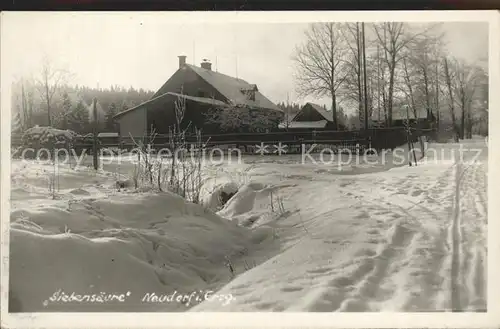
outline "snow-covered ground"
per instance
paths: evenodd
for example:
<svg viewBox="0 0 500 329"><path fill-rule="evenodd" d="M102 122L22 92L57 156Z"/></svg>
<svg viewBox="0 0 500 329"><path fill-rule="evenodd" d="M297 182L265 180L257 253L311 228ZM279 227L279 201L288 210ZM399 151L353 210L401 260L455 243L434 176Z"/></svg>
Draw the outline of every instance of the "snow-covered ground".
<svg viewBox="0 0 500 329"><path fill-rule="evenodd" d="M182 198L167 192L115 190L116 173L126 173L131 167L126 161L118 166L109 163L98 174L87 168L75 170L67 166L60 168L58 185L60 189L54 199L48 192L47 181L53 166L12 161L10 291L11 309L21 311L319 311L413 311L486 310L487 208L487 147L483 140L474 140L464 144L444 144L430 145L425 158L416 166L395 164L392 154L382 163L380 156L356 163L300 163L300 156L248 156L243 163L227 162L205 168L204 206L186 203ZM49 299L58 290L71 294L127 293L124 302L94 303L54 302ZM146 293L171 296L196 295L192 299L182 302L143 300ZM219 210L213 192L222 191L238 192ZM465 149L461 162L459 148Z"/></svg>

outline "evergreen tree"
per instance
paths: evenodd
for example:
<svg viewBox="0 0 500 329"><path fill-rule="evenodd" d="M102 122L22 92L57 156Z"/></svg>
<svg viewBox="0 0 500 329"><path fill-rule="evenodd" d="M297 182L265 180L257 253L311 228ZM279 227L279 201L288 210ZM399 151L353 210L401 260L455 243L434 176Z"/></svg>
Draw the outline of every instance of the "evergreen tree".
<svg viewBox="0 0 500 329"><path fill-rule="evenodd" d="M97 98L98 102L104 111L105 116L114 102L117 113L125 109L142 103L150 99L155 91L141 89L127 88L117 85L110 86L109 88L90 88L86 86L78 85L72 86L65 86L61 93L54 94L53 114L53 125L59 128L69 128L69 120L75 121L71 114L77 105L76 101L72 101L71 95L79 95L85 104L92 104L93 99ZM24 93L23 92L23 84L17 84L14 93L19 96L19 102L23 115L27 127L47 124L47 114L41 115L41 111L36 109L42 109L47 105L42 102L36 83L31 84L27 82L24 85ZM99 123L103 128L108 126L107 120L101 120ZM20 96L24 94L24 102ZM66 113L66 118L62 115ZM67 109L71 110L69 114ZM23 109L22 104L26 107ZM73 121L72 127L75 126ZM124 108L121 104L125 104Z"/></svg>
<svg viewBox="0 0 500 329"><path fill-rule="evenodd" d="M342 127L348 127L349 123L349 118L347 114L345 114L344 109L340 106L338 106L337 114L338 116L339 129L341 130L345 129Z"/></svg>
<svg viewBox="0 0 500 329"><path fill-rule="evenodd" d="M116 130L115 129L115 122L113 117L117 114L117 108L115 103L113 101L108 108L108 110L106 114L106 129L112 131Z"/></svg>
<svg viewBox="0 0 500 329"><path fill-rule="evenodd" d="M69 127L69 116L71 115L72 109L72 105L71 101L67 92L64 92L62 96L62 111L59 123L60 128L63 129L68 129Z"/></svg>
<svg viewBox="0 0 500 329"><path fill-rule="evenodd" d="M70 129L80 134L88 132L89 126L90 115L88 109L85 105L82 100L79 100L75 108L72 113L69 117L69 123Z"/></svg>
<svg viewBox="0 0 500 329"><path fill-rule="evenodd" d="M122 106L122 108L120 112L121 112L125 111L129 108L126 103L123 103Z"/></svg>

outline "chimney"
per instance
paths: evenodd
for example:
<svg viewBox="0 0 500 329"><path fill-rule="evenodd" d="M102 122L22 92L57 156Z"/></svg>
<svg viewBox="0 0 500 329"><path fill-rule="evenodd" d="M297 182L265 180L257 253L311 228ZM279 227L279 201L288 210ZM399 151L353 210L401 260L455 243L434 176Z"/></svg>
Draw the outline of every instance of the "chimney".
<svg viewBox="0 0 500 329"><path fill-rule="evenodd" d="M182 68L186 63L186 57L188 57L184 55L180 55L179 57L178 55L179 61L179 68Z"/></svg>
<svg viewBox="0 0 500 329"><path fill-rule="evenodd" d="M203 59L203 61L200 66L205 69L210 70L211 70L211 65L212 65L207 59Z"/></svg>

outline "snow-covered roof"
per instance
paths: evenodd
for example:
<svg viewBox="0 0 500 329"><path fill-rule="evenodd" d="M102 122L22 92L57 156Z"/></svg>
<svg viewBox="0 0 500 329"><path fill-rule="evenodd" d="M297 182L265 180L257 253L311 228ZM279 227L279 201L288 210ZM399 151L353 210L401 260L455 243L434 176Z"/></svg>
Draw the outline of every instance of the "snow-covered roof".
<svg viewBox="0 0 500 329"><path fill-rule="evenodd" d="M291 129L298 128L324 128L326 125L328 121L326 120L322 120L318 121L293 121L289 123L288 124L288 128L286 123L281 123L279 126L280 129L287 128Z"/></svg>
<svg viewBox="0 0 500 329"><path fill-rule="evenodd" d="M102 132L98 134L98 138L104 137L102 138L114 137L118 137L119 135L118 133L114 132Z"/></svg>
<svg viewBox="0 0 500 329"><path fill-rule="evenodd" d="M221 73L210 70L192 65L186 64L186 67L192 70L226 97L237 105L245 105L247 106L282 111L276 105L261 93L255 84L251 84L244 80L226 75ZM255 99L249 99L247 95L241 91L244 90L251 90L255 91Z"/></svg>
<svg viewBox="0 0 500 329"><path fill-rule="evenodd" d="M167 92L167 93L163 95L166 95L183 98L185 99L194 101L199 103L203 103L211 105L223 106L227 106L227 104L221 101L212 98L200 97L186 95L172 92Z"/></svg>
<svg viewBox="0 0 500 329"><path fill-rule="evenodd" d="M114 118L118 118L121 117L127 113L134 111L145 106L156 102L162 99L167 98L171 98L176 99L181 98L192 101L200 103L222 107L229 105L218 100L211 98L198 97L185 95L172 92L167 92L140 104L134 107L121 112L115 115Z"/></svg>

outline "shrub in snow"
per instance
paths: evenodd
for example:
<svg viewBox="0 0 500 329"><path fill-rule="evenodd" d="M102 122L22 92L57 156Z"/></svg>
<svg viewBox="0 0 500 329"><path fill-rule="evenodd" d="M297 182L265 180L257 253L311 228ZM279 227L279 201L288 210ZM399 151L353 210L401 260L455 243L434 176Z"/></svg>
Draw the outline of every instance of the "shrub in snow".
<svg viewBox="0 0 500 329"><path fill-rule="evenodd" d="M38 154L39 157L49 157L48 152L40 152L40 150L45 149L51 151L58 149L65 149L69 151L72 147L73 142L78 135L74 131L57 129L50 127L41 127L37 126L27 130L22 137L22 151L26 150L23 155L25 157L35 158Z"/></svg>
<svg viewBox="0 0 500 329"><path fill-rule="evenodd" d="M283 197L279 195L274 196L273 193L272 189L270 192L270 203L271 209L273 213L279 213L277 214L282 215L286 214L286 213L283 201Z"/></svg>

